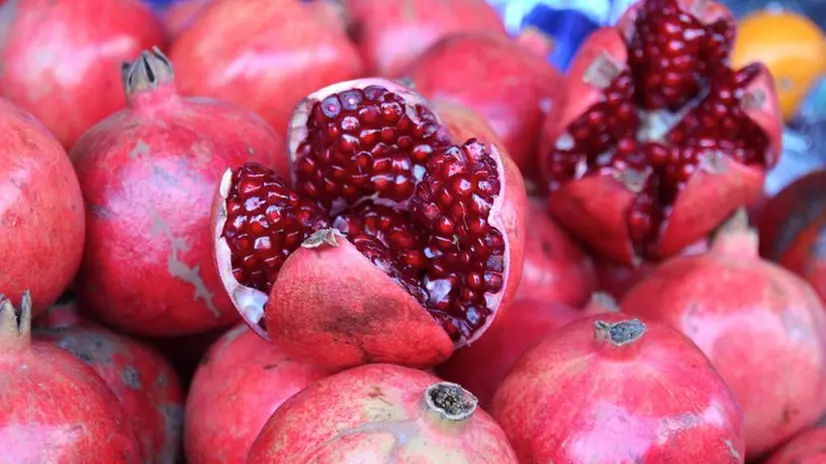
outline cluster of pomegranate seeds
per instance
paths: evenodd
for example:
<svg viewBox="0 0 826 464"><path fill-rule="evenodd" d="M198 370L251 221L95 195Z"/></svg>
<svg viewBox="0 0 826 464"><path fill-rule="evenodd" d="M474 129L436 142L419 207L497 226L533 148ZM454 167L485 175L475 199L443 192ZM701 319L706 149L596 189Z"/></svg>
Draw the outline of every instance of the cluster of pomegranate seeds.
<svg viewBox="0 0 826 464"><path fill-rule="evenodd" d="M333 227L343 234L360 252L423 305L454 340L470 337L491 315L492 296L503 290L505 241L501 232L487 222L501 188L497 163L485 145L472 139L459 146L450 144L445 131L427 108L407 103L402 97L376 85L361 90L355 89L336 93L315 104L308 118L306 139L299 145L294 190L271 171L258 165L247 165L235 171L227 201L227 220L223 234L230 248L235 278L242 284L268 293L284 260L315 230Z"/></svg>
<svg viewBox="0 0 826 464"><path fill-rule="evenodd" d="M749 104L744 90L757 75L757 67L748 67L735 71L728 67L727 60L735 29L729 18L706 25L679 7L677 0L647 0L641 7L634 24L635 34L627 39L629 71L624 71L608 58L598 57L585 77L602 90L605 97L572 122L559 138L549 156L548 173L549 188L553 190L570 181L590 175L621 174L631 190L637 193L634 204L628 212L627 221L630 235L638 254L649 257L656 245L662 223L669 215L679 193L694 173L705 165L712 165L724 155L746 164L765 164L765 154L769 144L768 136L744 113L741 106Z"/></svg>
<svg viewBox="0 0 826 464"><path fill-rule="evenodd" d="M315 230L327 227L329 221L326 212L313 202L301 198L283 181L267 168L256 163L249 163L233 172L232 185L226 204L228 218L223 232L232 253L234 278L245 285L268 293L283 262Z"/></svg>
<svg viewBox="0 0 826 464"><path fill-rule="evenodd" d="M427 161L436 148L449 144L434 115L425 107L408 105L402 97L379 86L371 86L362 90L352 89L334 94L315 104L307 124L308 137L298 148L299 158L295 168L297 192L306 198L315 200L329 207L336 200L343 200L345 204L352 204L362 198L375 193L385 199L399 202L405 201L413 194L415 186L423 175Z"/></svg>

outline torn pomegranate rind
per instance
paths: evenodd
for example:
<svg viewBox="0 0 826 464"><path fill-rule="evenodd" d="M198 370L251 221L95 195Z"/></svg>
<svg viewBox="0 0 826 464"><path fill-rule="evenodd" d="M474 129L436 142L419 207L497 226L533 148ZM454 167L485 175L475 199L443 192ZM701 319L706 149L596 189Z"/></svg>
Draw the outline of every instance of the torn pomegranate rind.
<svg viewBox="0 0 826 464"><path fill-rule="evenodd" d="M768 134L747 112L764 95L750 88L763 68L754 64L736 71L728 67L727 59L735 29L729 17L706 24L681 9L675 0L648 0L641 6L625 39L628 63L618 63L609 55L598 56L581 78L600 91L602 97L566 126L548 155L545 172L551 192L562 188L570 182L594 176L609 176L618 180L634 197L625 214L627 233L636 256L660 259L658 247L679 195L698 170L714 173L724 156L742 165L763 170L775 161Z"/></svg>
<svg viewBox="0 0 826 464"><path fill-rule="evenodd" d="M222 233L231 253L233 277L241 284L268 294L283 263L313 232L331 227L345 236L363 255L423 305L455 341L470 339L486 322L498 304L505 273L506 241L501 231L488 222L502 188L498 163L488 147L472 138L461 145L450 145L436 118L426 107L408 104L389 90L373 86L336 93L316 103L308 116L306 138L298 146L299 156L294 164L294 188L263 166L250 164L234 170L225 202L227 216Z"/></svg>

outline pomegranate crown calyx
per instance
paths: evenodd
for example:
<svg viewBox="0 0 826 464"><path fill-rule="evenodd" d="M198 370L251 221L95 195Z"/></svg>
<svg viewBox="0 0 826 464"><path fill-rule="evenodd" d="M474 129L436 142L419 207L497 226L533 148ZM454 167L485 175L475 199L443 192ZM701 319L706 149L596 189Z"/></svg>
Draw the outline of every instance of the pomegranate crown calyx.
<svg viewBox="0 0 826 464"><path fill-rule="evenodd" d="M154 90L162 85L174 83L174 70L172 65L168 58L162 53L158 47L154 47L151 51L147 50L143 50L138 58L130 63L126 62L122 64L122 75L124 87L126 94L130 95L141 92Z"/></svg>
<svg viewBox="0 0 826 464"><path fill-rule="evenodd" d="M439 414L442 417L450 421L462 421L472 416L478 405L478 400L474 395L457 384L448 382L439 382L428 387L425 392L425 400L429 410Z"/></svg>
<svg viewBox="0 0 826 464"><path fill-rule="evenodd" d="M0 340L5 339L19 339L28 338L31 326L31 320L32 302L30 293L27 289L22 295L20 304L19 315L10 299L6 298L5 295L0 294Z"/></svg>

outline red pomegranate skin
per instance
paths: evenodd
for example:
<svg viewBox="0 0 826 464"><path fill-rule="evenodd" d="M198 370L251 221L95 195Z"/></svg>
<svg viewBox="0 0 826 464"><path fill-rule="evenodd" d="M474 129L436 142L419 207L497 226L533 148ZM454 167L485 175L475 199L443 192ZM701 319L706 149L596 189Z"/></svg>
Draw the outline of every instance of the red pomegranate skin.
<svg viewBox="0 0 826 464"><path fill-rule="evenodd" d="M330 25L299 2L292 0L216 0L202 12L192 24L174 40L170 48L170 59L176 64L176 79L182 94L214 97L240 105L260 115L283 137L288 129L292 111L302 98L314 90L336 82L360 77L364 72L362 61L355 47L341 29Z"/></svg>
<svg viewBox="0 0 826 464"><path fill-rule="evenodd" d="M141 464L134 432L119 402L103 380L89 367L72 355L48 342L32 340L30 332L31 316L28 295L23 296L18 318L8 300L0 299L0 384L4 385L0 399L0 441L3 445L3 461L11 463L47 463L64 464L87 463L114 463Z"/></svg>
<svg viewBox="0 0 826 464"><path fill-rule="evenodd" d="M635 319L620 313L607 313L578 320L561 328L522 356L505 379L493 399L491 412L509 438L522 464L561 462L709 464L743 463L745 443L743 438L742 413L732 393L702 353L684 336L661 323ZM638 322L645 328L641 335L634 327Z"/></svg>
<svg viewBox="0 0 826 464"><path fill-rule="evenodd" d="M158 52L145 51L130 67L131 81L125 84L130 106L106 119L85 133L70 152L81 185L86 206L87 244L77 286L81 307L107 323L129 333L146 336L173 336L191 334L229 325L237 320L237 313L222 289L218 275L212 265L209 228L211 199L224 169L248 161L257 161L267 165L286 164L282 139L262 120L248 111L216 100L182 97L177 94L171 64Z"/></svg>
<svg viewBox="0 0 826 464"><path fill-rule="evenodd" d="M516 464L516 458L501 429L484 411L476 408L475 398L453 398L464 414L448 418L445 410L433 409L425 397L429 386L442 382L438 378L424 371L387 364L373 364L353 368L318 381L286 401L267 422L250 451L247 464L350 463L390 462L404 464L442 464L487 462L506 464Z"/></svg>
<svg viewBox="0 0 826 464"><path fill-rule="evenodd" d="M819 427L804 432L798 435L773 453L763 464L818 464L826 462L826 428Z"/></svg>
<svg viewBox="0 0 826 464"><path fill-rule="evenodd" d="M183 392L178 378L166 359L158 352L147 345L94 323L81 319L72 302L58 303L34 322L33 335L35 340L47 342L68 352L91 367L104 381L118 399L137 436L138 450L144 464L175 464L182 456L181 443L183 419Z"/></svg>
<svg viewBox="0 0 826 464"><path fill-rule="evenodd" d="M663 261L708 234L742 205L757 201L762 193L766 169L773 167L781 155L782 125L772 76L760 62L738 70L729 69L727 57L736 31L733 15L722 3L703 0L645 0L633 4L615 26L599 28L584 41L567 71L563 93L578 97L565 99L565 105L545 121L540 151L540 163L550 191L549 208L565 228L604 259L632 266L643 260ZM715 79L700 79L695 90L694 85L704 72ZM675 120L672 114L688 109Z"/></svg>
<svg viewBox="0 0 826 464"><path fill-rule="evenodd" d="M583 250L548 214L541 199L535 198L529 198L527 210L524 262L522 276L516 295L516 299L556 302L574 307L581 307L597 288L597 276L593 261Z"/></svg>
<svg viewBox="0 0 826 464"><path fill-rule="evenodd" d="M314 381L326 377L330 372L311 364L292 358L273 344L267 343L250 330L246 324L240 324L228 331L210 348L197 369L187 400L185 438L186 457L189 464L245 464L248 451L269 418L282 403ZM232 433L227 433L227 424L232 424Z"/></svg>
<svg viewBox="0 0 826 464"><path fill-rule="evenodd" d="M494 9L483 0L402 0L389 2L382 0L343 0L354 23L356 40L370 74L388 77L403 77L408 66L432 46L446 37L463 33L478 32L506 35L501 19Z"/></svg>
<svg viewBox="0 0 826 464"><path fill-rule="evenodd" d="M3 64L3 71L0 75L0 96L7 98L31 113L46 125L68 150L89 127L126 105L121 83L120 68L122 62L132 60L143 49L163 45L162 30L150 8L140 1L130 0L16 0L0 5L0 60Z"/></svg>
<svg viewBox="0 0 826 464"><path fill-rule="evenodd" d="M490 329L477 342L456 351L448 361L437 367L437 373L441 378L461 385L466 388L478 398L482 408L489 411L490 402L495 392L514 364L523 353L537 344L556 329L579 318L580 314L577 310L563 304L542 301L516 300L505 313L495 319Z"/></svg>
<svg viewBox="0 0 826 464"><path fill-rule="evenodd" d="M758 221L760 236L760 251L762 256L780 264L806 279L826 302L826 169L808 174L792 183L775 196L767 201Z"/></svg>
<svg viewBox="0 0 826 464"><path fill-rule="evenodd" d="M706 355L731 388L743 408L748 458L757 458L815 423L824 413L824 392L826 388L826 325L823 306L815 293L805 281L779 266L758 258L756 232L746 230L744 222L736 225L744 228L721 231L707 254L672 259L664 263L626 295L621 308L622 312L658 320L675 328L691 338Z"/></svg>
<svg viewBox="0 0 826 464"><path fill-rule="evenodd" d="M542 55L511 38L498 34L476 32L449 36L431 47L414 61L404 74L415 84L416 91L429 98L448 100L467 106L483 116L503 142L506 149L524 175L538 174L538 164L535 157L540 127L547 113L560 105L563 76Z"/></svg>
<svg viewBox="0 0 826 464"><path fill-rule="evenodd" d="M46 310L71 283L80 265L85 239L84 205L78 180L65 151L54 136L30 114L0 97L0 163L3 173L0 183L0 262L3 262L2 281L3 291L13 302L18 303L23 292L28 289L33 294L33 312L36 317Z"/></svg>

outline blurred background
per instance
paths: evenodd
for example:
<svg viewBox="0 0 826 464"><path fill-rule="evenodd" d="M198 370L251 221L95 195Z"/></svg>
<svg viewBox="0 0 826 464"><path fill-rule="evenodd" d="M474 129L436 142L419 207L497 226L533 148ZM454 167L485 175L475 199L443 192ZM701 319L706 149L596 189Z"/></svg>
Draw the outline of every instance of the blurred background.
<svg viewBox="0 0 826 464"><path fill-rule="evenodd" d="M826 62L826 42L822 33L826 26L826 11L823 0L793 0L777 1L755 0L723 0L736 15L740 23L738 38L734 53L735 65L741 65L756 60L764 61L776 76L780 99L786 122L784 137L784 152L780 162L770 174L766 187L767 193L772 195L796 178L826 164L826 81L822 77ZM507 29L513 34L529 27L537 28L554 39L554 48L548 59L561 69L565 69L583 39L591 32L602 25L611 23L635 0L488 0L499 12ZM170 5L194 0L145 0L162 10Z"/></svg>

